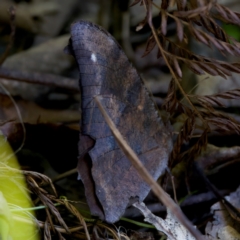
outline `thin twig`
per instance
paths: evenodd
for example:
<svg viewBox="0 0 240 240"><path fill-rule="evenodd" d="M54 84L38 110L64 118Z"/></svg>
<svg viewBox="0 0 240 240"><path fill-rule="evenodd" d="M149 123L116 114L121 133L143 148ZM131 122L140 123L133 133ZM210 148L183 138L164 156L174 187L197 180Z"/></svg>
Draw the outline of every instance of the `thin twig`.
<svg viewBox="0 0 240 240"><path fill-rule="evenodd" d="M48 86L62 88L70 90L75 92L79 92L78 81L74 80L75 79L60 76L52 74L40 73L36 72L18 71L17 70L0 67L0 78L17 81L30 83L35 84L46 85Z"/></svg>
<svg viewBox="0 0 240 240"><path fill-rule="evenodd" d="M183 214L181 210L162 188L157 183L146 169L136 154L130 147L121 134L113 122L108 115L104 108L100 102L98 97L95 97L95 100L106 122L110 128L114 136L120 147L126 156L131 162L132 164L138 172L141 177L148 183L152 190L159 199L159 200L163 202L163 203L176 217L183 226L185 226L194 237L199 240L203 240L204 239L200 232L199 232Z"/></svg>
<svg viewBox="0 0 240 240"><path fill-rule="evenodd" d="M72 169L61 174L60 174L54 178L53 177L52 182L56 182L62 179L72 175L76 173L77 173L77 169L75 168L73 169Z"/></svg>

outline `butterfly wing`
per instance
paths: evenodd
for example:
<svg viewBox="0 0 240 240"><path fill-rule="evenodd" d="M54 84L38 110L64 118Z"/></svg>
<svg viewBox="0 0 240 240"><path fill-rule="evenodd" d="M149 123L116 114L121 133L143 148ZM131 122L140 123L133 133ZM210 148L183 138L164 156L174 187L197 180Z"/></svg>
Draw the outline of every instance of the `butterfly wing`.
<svg viewBox="0 0 240 240"><path fill-rule="evenodd" d="M171 151L172 145L171 136L162 121L149 94L136 70L131 64L122 50L114 38L107 32L97 25L84 21L80 21L73 24L71 30L71 47L79 67L80 77L81 100L82 116L81 120L80 154L84 151L81 147L84 141L82 136L87 136L93 140L92 148L88 152L91 163L89 165L91 169L92 184L95 191L91 196L87 195L86 198L93 198L93 195L100 204L106 221L111 222L117 221L124 212L131 198L137 197L141 202L146 197L150 190L150 188L142 179L121 150L117 143L94 100L95 95L99 97L102 104L115 124L130 146L135 151L147 170L151 173L155 180L164 173L167 165L169 152ZM83 158L81 158L78 165L78 169L81 179L87 171L85 171Z"/></svg>

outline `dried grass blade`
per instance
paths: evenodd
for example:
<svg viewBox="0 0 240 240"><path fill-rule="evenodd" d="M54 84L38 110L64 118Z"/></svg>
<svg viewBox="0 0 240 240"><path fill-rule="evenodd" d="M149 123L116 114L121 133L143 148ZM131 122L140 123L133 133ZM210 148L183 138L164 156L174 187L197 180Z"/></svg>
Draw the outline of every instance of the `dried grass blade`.
<svg viewBox="0 0 240 240"><path fill-rule="evenodd" d="M211 46L209 40L207 36L206 38L206 36L203 32L198 30L191 25L189 25L189 29L194 37L201 42L210 47Z"/></svg>
<svg viewBox="0 0 240 240"><path fill-rule="evenodd" d="M236 124L231 121L231 120L219 118L208 118L209 123L211 123L217 127L218 129L218 131L223 130L223 131L227 131L228 132L232 130L233 131L237 133L238 134L240 134L240 127Z"/></svg>
<svg viewBox="0 0 240 240"><path fill-rule="evenodd" d="M212 96L196 96L197 99L202 106L207 109L211 111L215 111L214 110L212 107L212 105L217 105L221 107L224 107L224 105L215 98Z"/></svg>
<svg viewBox="0 0 240 240"><path fill-rule="evenodd" d="M47 193L44 189L40 188L36 182L31 176L27 176L27 181L29 184L31 190L38 196L41 201L46 207L46 212L48 216L48 217L52 227L53 225L53 223L51 221L51 216L49 212L50 210L52 214L53 214L64 229L69 233L69 229L65 222L61 216L59 212L52 201L51 198L55 199L56 198L52 196ZM54 228L53 229L54 231Z"/></svg>
<svg viewBox="0 0 240 240"><path fill-rule="evenodd" d="M165 11L163 9L161 12L161 33L165 36L167 32L167 16Z"/></svg>
<svg viewBox="0 0 240 240"><path fill-rule="evenodd" d="M217 68L217 69L223 73L224 74L224 78L226 78L226 76L232 76L232 73L225 68L220 65L222 64L215 63L214 64Z"/></svg>
<svg viewBox="0 0 240 240"><path fill-rule="evenodd" d="M175 90L176 88L174 79L171 79L171 82L170 82L168 91L167 96L165 99L163 105L162 103L162 108L166 110L166 111L170 113L174 113L176 110L178 106L178 103L176 95L176 90Z"/></svg>
<svg viewBox="0 0 240 240"><path fill-rule="evenodd" d="M225 42L229 42L229 38L228 37L222 28L211 18L209 18L209 21L211 26L213 30L213 34L216 35L214 36L221 40Z"/></svg>
<svg viewBox="0 0 240 240"><path fill-rule="evenodd" d="M69 229L65 222L61 216L61 215L57 209L54 205L52 201L48 198L46 196L44 200L43 197L39 196L41 197L39 197L44 204L44 205L48 207L48 209L45 210L48 210L49 209L51 212L56 218L62 227L70 234Z"/></svg>
<svg viewBox="0 0 240 240"><path fill-rule="evenodd" d="M225 107L225 105L224 105L215 97L211 96L207 96L206 99L210 104L214 105L215 104L219 106L220 107Z"/></svg>
<svg viewBox="0 0 240 240"><path fill-rule="evenodd" d="M187 18L185 17L189 18L189 19L198 17L198 16L207 10L208 10L208 6L209 5L197 8L187 11L177 11L176 14L177 16L183 18Z"/></svg>
<svg viewBox="0 0 240 240"><path fill-rule="evenodd" d="M44 240L51 240L52 238L51 239L51 234L48 222L46 221L45 220L44 227Z"/></svg>
<svg viewBox="0 0 240 240"><path fill-rule="evenodd" d="M228 13L230 18L231 18L234 23L239 25L240 24L240 20L236 14L228 8L223 6L222 6L224 10Z"/></svg>
<svg viewBox="0 0 240 240"><path fill-rule="evenodd" d="M180 42L184 41L183 40L184 33L183 29L183 25L180 20L176 17L175 19L174 17L174 19L176 23L177 31L177 35Z"/></svg>
<svg viewBox="0 0 240 240"><path fill-rule="evenodd" d="M47 220L45 221L50 223L49 224L54 233L56 232L55 228L54 227L53 221L51 217L51 215L48 208L45 209L47 216Z"/></svg>
<svg viewBox="0 0 240 240"><path fill-rule="evenodd" d="M86 236L87 239L90 240L91 240L88 229L86 223L84 219L76 208L71 204L68 201L64 200L57 200L57 202L59 202L64 205L65 205L68 210L75 216L76 216L82 225L84 229Z"/></svg>
<svg viewBox="0 0 240 240"><path fill-rule="evenodd" d="M232 48L234 52L234 54L232 55L240 56L240 48L238 47L240 47L238 43L238 46L230 45L229 43L229 48Z"/></svg>
<svg viewBox="0 0 240 240"><path fill-rule="evenodd" d="M136 28L136 31L140 31L147 23L147 16L145 16L145 18L140 22Z"/></svg>
<svg viewBox="0 0 240 240"><path fill-rule="evenodd" d="M228 37L219 25L210 17L208 17L200 15L200 19L203 26L204 26L206 30L213 34L216 38L225 42L229 42Z"/></svg>
<svg viewBox="0 0 240 240"><path fill-rule="evenodd" d="M210 122L219 128L219 129L227 131L234 131L238 134L240 134L240 126L238 122L236 120L229 116L225 114L219 113L221 112L214 111L200 110L201 115L208 121Z"/></svg>
<svg viewBox="0 0 240 240"><path fill-rule="evenodd" d="M172 58L174 67L179 77L182 78L182 72L178 62L176 58L177 57L174 57Z"/></svg>
<svg viewBox="0 0 240 240"><path fill-rule="evenodd" d="M236 65L235 67L235 63L229 63L231 64L225 63L220 63L220 64L223 68L228 69L228 70L233 72L240 73L240 67L239 69Z"/></svg>
<svg viewBox="0 0 240 240"><path fill-rule="evenodd" d="M55 196L57 196L57 192L53 184L51 179L45 175L37 172L31 171L27 171L23 170L22 172L26 177L26 179L27 181L29 176L31 180L32 179L37 179L41 181L38 185L40 186L45 185L43 186L47 185L50 185L52 190L53 190Z"/></svg>
<svg viewBox="0 0 240 240"><path fill-rule="evenodd" d="M220 51L224 51L224 49L227 49L225 48L229 49L228 48L226 44L225 46L224 42L222 42L215 38L208 36L210 35L205 34L205 37L208 38L209 42L210 42Z"/></svg>
<svg viewBox="0 0 240 240"><path fill-rule="evenodd" d="M185 63L188 67L190 70L199 75L203 75L204 73L203 69L202 68L197 65L199 64L192 62L194 61L187 61L186 59Z"/></svg>
<svg viewBox="0 0 240 240"><path fill-rule="evenodd" d="M219 75L218 71L217 71L215 66L214 65L210 66L208 66L210 65L204 62L199 62L199 66L206 72L213 76L217 76Z"/></svg>
<svg viewBox="0 0 240 240"><path fill-rule="evenodd" d="M223 9L221 5L217 4L215 6L220 15L225 19L228 19L228 17L226 13Z"/></svg>
<svg viewBox="0 0 240 240"><path fill-rule="evenodd" d="M232 90L221 93L213 95L215 97L227 99L236 99L240 98L240 89L235 89L233 90Z"/></svg>
<svg viewBox="0 0 240 240"><path fill-rule="evenodd" d="M233 63L228 65L230 66L228 67L233 67L237 70L239 71L236 73L240 73L240 63Z"/></svg>
<svg viewBox="0 0 240 240"><path fill-rule="evenodd" d="M228 23L237 24L235 25L240 25L240 18L238 13L236 13L228 8L224 6L217 3L216 2L215 6L217 10L223 19Z"/></svg>
<svg viewBox="0 0 240 240"><path fill-rule="evenodd" d="M148 39L146 46L146 48L144 54L141 56L144 57L150 53L156 45L156 42L154 37L152 36L151 35Z"/></svg>

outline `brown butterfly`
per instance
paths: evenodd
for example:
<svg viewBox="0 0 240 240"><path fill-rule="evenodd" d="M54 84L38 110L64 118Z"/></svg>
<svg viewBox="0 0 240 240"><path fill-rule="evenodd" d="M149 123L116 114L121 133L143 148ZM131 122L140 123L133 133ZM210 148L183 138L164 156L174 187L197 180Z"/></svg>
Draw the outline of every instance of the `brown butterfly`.
<svg viewBox="0 0 240 240"><path fill-rule="evenodd" d="M136 70L131 64L123 51L117 42L107 31L92 23L85 21L79 21L71 25L71 38L67 47L68 52L73 54L78 64L80 75L81 105L82 112L81 119L81 129L79 145L79 159L78 168L79 176L85 186L85 193L92 214L112 223L118 220L124 212L131 199L137 198L142 202L151 189L141 178L119 147L94 100L94 96L99 96L102 104L115 124L130 146L136 153L146 168L156 180L164 173L168 162L168 157L172 147L172 142L171 135L165 127L151 98Z"/></svg>

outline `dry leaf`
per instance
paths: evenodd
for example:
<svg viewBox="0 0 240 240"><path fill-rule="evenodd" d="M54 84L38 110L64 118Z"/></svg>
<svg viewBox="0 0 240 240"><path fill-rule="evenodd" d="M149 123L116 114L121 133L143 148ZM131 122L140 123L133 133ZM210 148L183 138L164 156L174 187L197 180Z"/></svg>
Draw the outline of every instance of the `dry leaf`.
<svg viewBox="0 0 240 240"><path fill-rule="evenodd" d="M239 240L240 238L240 231L239 222L235 220L231 217L226 209L223 205L218 202L211 207L211 211L214 215L214 219L208 223L205 229L206 234L210 240L220 239L221 240L230 239ZM231 203L231 204L237 208L239 208L240 207L239 203L240 193L240 187L238 187L238 189L228 197L225 198Z"/></svg>
<svg viewBox="0 0 240 240"><path fill-rule="evenodd" d="M162 232L167 236L169 240L195 240L195 239L188 231L184 226L180 224L176 218L171 212L167 210L167 216L165 220L152 214L148 208L146 207L144 203L134 203L133 206L140 210L144 216L145 218L144 220L149 223L150 223L155 226L157 230Z"/></svg>

